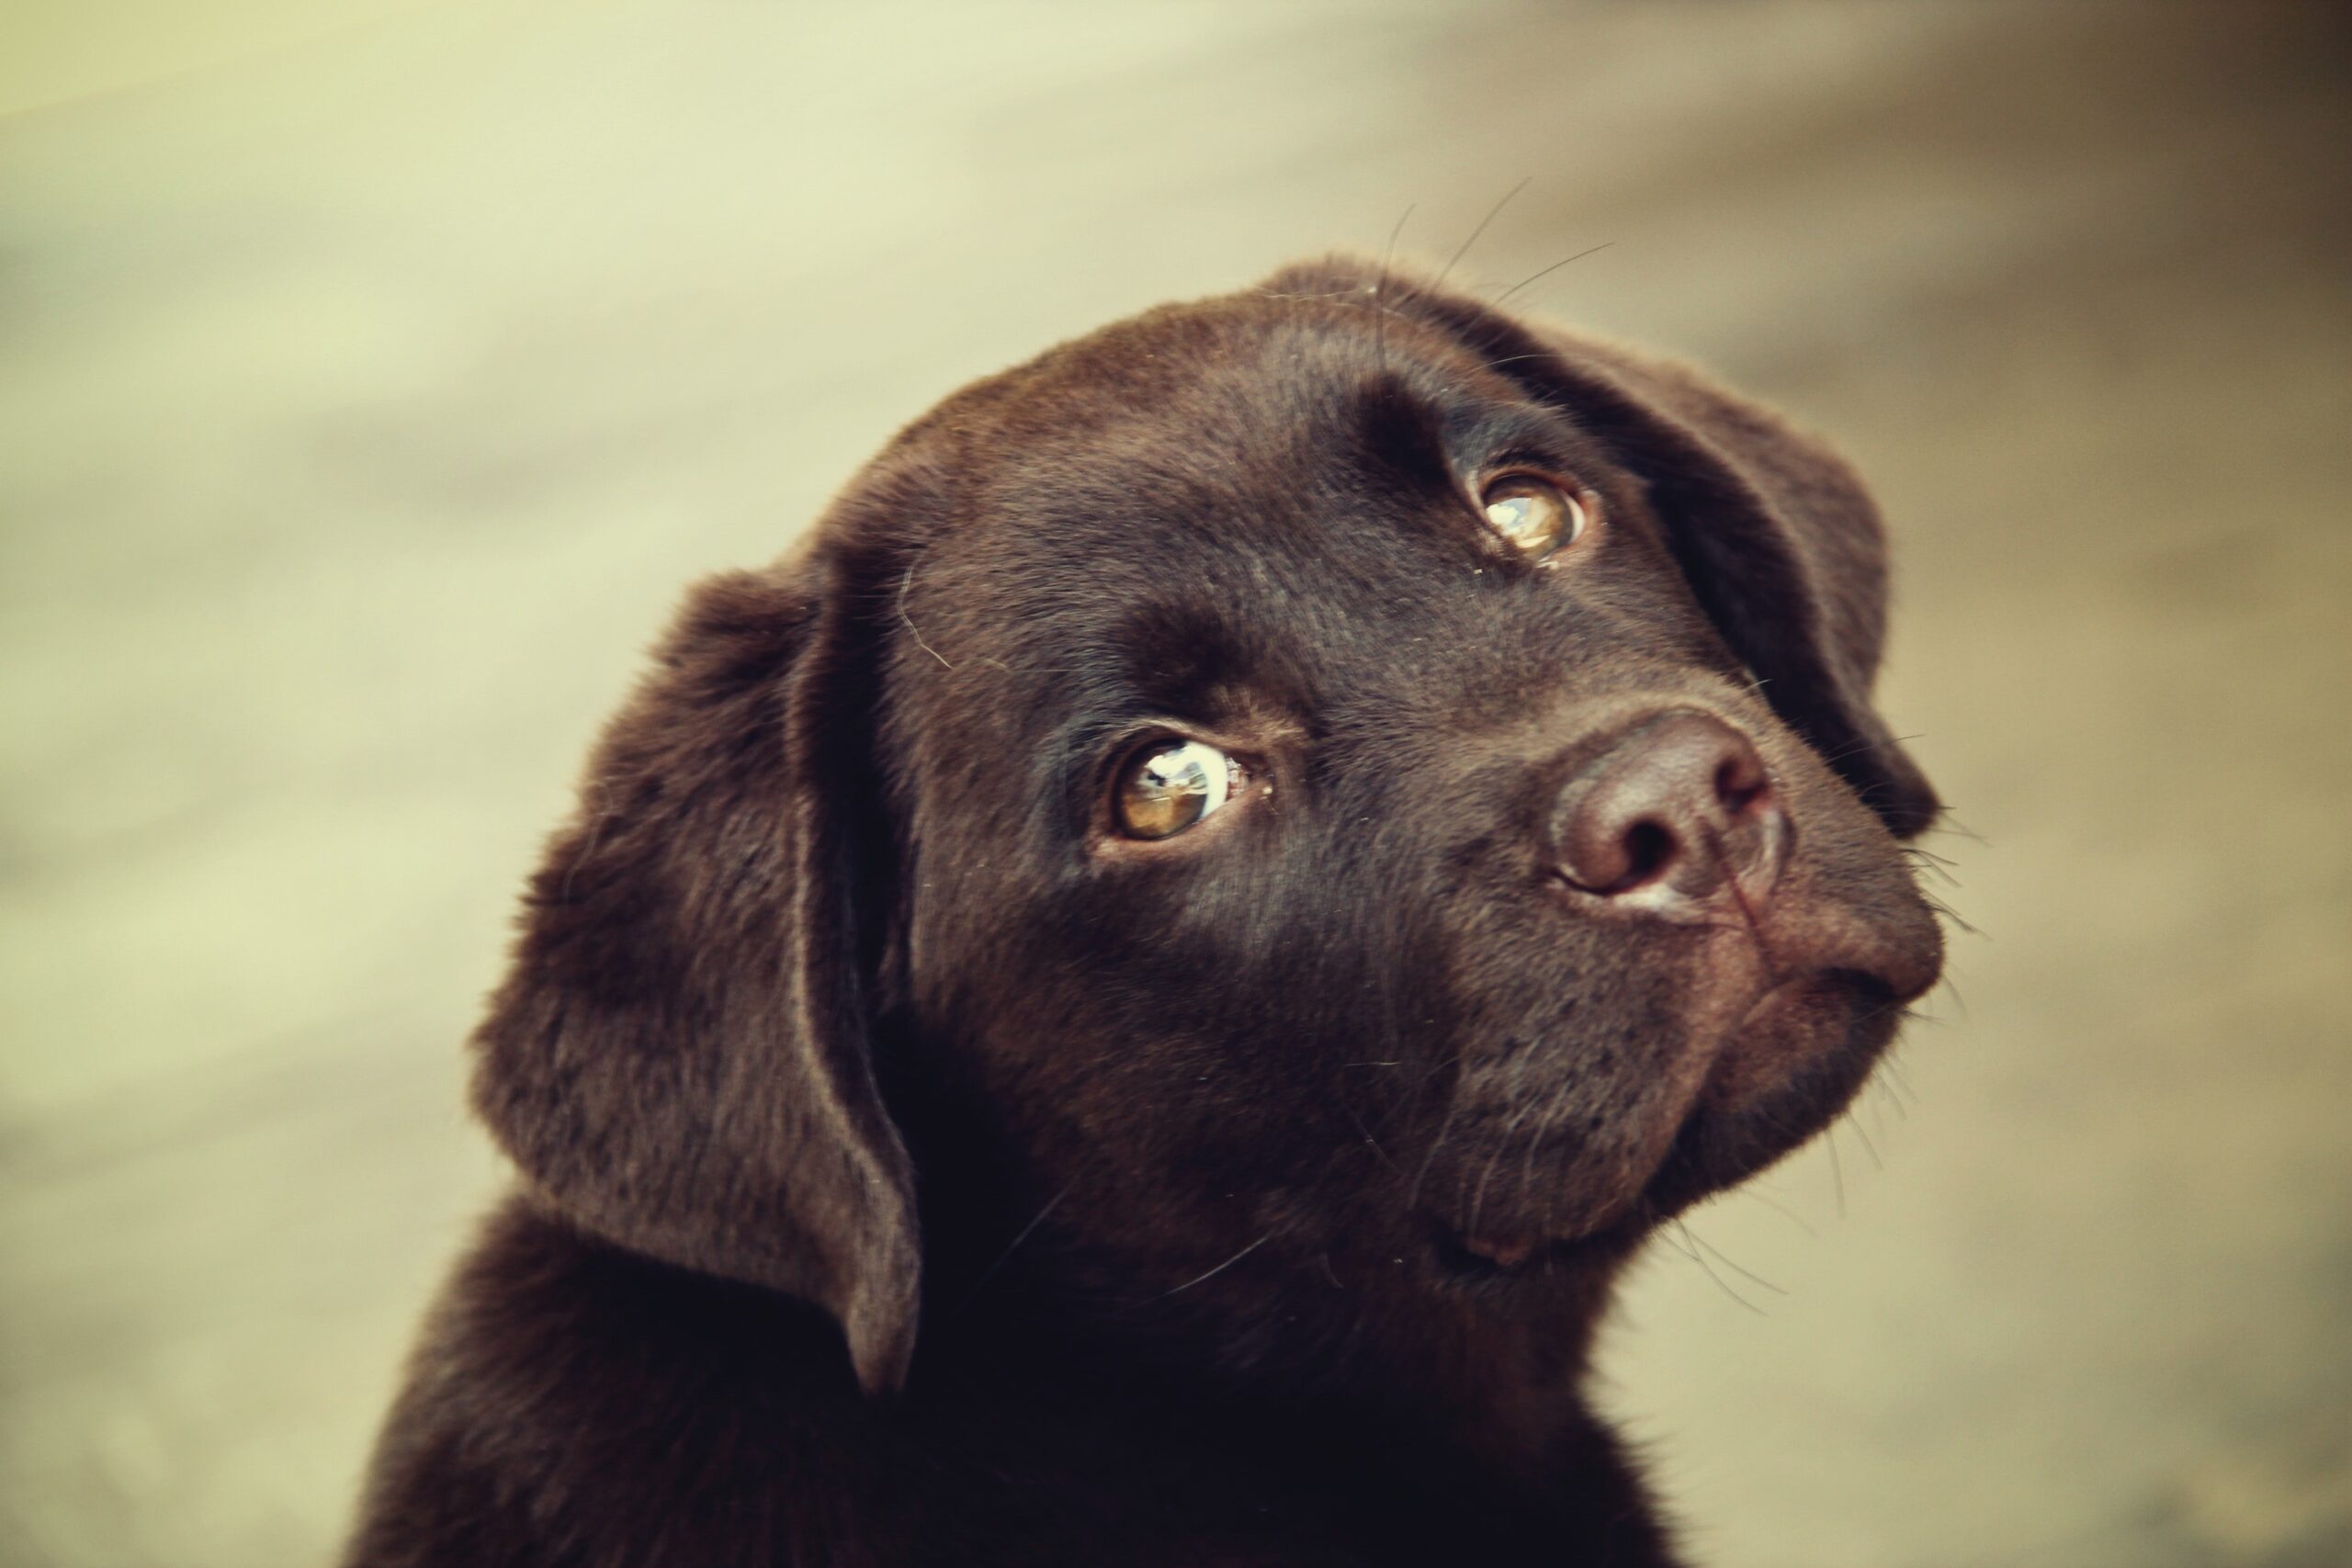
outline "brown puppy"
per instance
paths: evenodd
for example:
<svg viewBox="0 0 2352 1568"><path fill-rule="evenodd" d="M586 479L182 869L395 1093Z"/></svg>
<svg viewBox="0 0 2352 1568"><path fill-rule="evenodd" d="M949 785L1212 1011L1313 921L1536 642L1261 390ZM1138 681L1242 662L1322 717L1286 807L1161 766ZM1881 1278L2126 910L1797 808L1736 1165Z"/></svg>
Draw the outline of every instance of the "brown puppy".
<svg viewBox="0 0 2352 1568"><path fill-rule="evenodd" d="M703 583L589 764L579 813L532 884L513 969L477 1038L476 1104L525 1175L443 1297L382 1440L350 1563L650 1564L1669 1562L1672 1554L1637 1480L1577 1391L1611 1277L1654 1224L1785 1154L1841 1111L1939 963L1939 937L1895 843L1933 818L1935 798L1868 705L1886 596L1879 524L1849 470L1767 414L1690 375L1353 262L1290 268L1252 292L1147 313L964 390L903 433L781 563Z"/></svg>

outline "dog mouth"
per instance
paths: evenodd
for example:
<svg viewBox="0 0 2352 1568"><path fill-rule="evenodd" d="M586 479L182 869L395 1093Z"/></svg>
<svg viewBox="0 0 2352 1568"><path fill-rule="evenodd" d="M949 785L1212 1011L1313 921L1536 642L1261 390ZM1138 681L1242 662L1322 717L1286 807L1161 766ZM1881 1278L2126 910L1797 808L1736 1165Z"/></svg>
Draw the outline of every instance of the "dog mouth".
<svg viewBox="0 0 2352 1568"><path fill-rule="evenodd" d="M1521 1281L1545 1277L1579 1277L1608 1269L1632 1253L1650 1228L1647 1219L1616 1224L1577 1237L1552 1237L1504 1232L1467 1234L1435 1221L1430 1225L1429 1250L1440 1275L1455 1286L1477 1292L1503 1288Z"/></svg>
<svg viewBox="0 0 2352 1568"><path fill-rule="evenodd" d="M1761 991L1712 1046L1694 1047L1706 1066L1641 1142L1653 1151L1605 1194L1589 1190L1573 1230L1524 1212L1428 1219L1430 1249L1441 1274L1458 1284L1489 1286L1537 1277L1579 1274L1623 1260L1655 1228L1700 1200L1743 1181L1813 1139L1860 1091L1902 1019L1900 998L1874 976L1833 970L1775 984ZM1566 1168L1554 1167L1554 1181L1575 1183L1573 1154Z"/></svg>
<svg viewBox="0 0 2352 1568"><path fill-rule="evenodd" d="M1670 1145L1642 1188L1638 1204L1661 1222L1702 1199L1745 1181L1809 1143L1841 1114L1868 1082L1905 1017L1907 996L1871 976L1842 971L1772 988L1751 1008L1708 1082L1676 1130Z"/></svg>

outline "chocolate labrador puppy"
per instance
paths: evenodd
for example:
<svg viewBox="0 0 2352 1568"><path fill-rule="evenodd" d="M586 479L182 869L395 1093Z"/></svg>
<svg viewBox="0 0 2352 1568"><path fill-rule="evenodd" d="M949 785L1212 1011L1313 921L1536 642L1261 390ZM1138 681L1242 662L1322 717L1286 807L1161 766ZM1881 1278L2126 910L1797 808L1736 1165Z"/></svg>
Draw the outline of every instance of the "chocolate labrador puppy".
<svg viewBox="0 0 2352 1568"><path fill-rule="evenodd" d="M1880 524L1854 476L1812 440L1694 375L1355 261L1297 265L1245 293L1148 312L965 389L904 431L780 563L703 582L589 762L578 813L531 884L512 969L476 1039L475 1105L523 1172L435 1308L379 1448L349 1564L1666 1564L1676 1557L1632 1463L1578 1392L1613 1274L1661 1221L1778 1159L1840 1113L1940 963L1939 935L1898 847L1939 806L1868 703L1887 598Z"/></svg>

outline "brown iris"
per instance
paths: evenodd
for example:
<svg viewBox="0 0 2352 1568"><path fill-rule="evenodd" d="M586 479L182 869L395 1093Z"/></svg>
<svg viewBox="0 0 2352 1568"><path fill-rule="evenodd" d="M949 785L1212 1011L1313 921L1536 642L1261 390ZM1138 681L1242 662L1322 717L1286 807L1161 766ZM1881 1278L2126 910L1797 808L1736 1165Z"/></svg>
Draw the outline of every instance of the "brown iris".
<svg viewBox="0 0 2352 1568"><path fill-rule="evenodd" d="M1125 837L1145 840L1164 840L1189 829L1226 804L1233 793L1237 770L1231 759L1216 748L1199 740L1171 739L1148 747L1129 761L1117 780L1112 802L1117 829Z"/></svg>
<svg viewBox="0 0 2352 1568"><path fill-rule="evenodd" d="M1503 538L1529 558L1540 560L1575 540L1586 528L1589 515L1583 502L1550 480L1530 474L1508 474L1489 483L1480 493L1480 504L1487 521Z"/></svg>

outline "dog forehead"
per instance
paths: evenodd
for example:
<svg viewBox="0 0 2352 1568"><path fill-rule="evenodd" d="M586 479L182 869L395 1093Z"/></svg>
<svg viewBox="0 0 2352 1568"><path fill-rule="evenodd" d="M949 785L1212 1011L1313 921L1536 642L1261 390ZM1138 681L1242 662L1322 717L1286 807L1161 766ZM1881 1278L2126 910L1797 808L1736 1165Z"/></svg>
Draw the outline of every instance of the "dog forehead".
<svg viewBox="0 0 2352 1568"><path fill-rule="evenodd" d="M1154 310L1062 345L1009 377L988 423L966 447L992 499L1013 503L1060 490L1127 491L1142 480L1182 491L1235 494L1261 486L1293 491L1356 457L1367 403L1401 401L1423 406L1517 400L1516 389L1453 339L1419 322L1351 299L1298 299L1248 293Z"/></svg>
<svg viewBox="0 0 2352 1568"><path fill-rule="evenodd" d="M1063 346L984 388L959 426L951 520L923 541L913 569L893 585L901 670L910 683L963 712L954 728L1049 729L1069 716L1183 707L1207 689L1243 690L1295 715L1322 710L1341 693L1374 699L1521 687L1525 648L1555 641L1584 615L1563 592L1514 591L1448 460L1449 430L1464 461L1498 429L1533 430L1571 457L1595 449L1558 412L1534 404L1450 335L1350 300L1245 295L1150 312ZM976 710L965 700L983 685L996 694Z"/></svg>
<svg viewBox="0 0 2352 1568"><path fill-rule="evenodd" d="M1339 587L1376 572L1404 510L1452 487L1435 428L1502 409L1533 412L1514 389L1446 335L1351 301L1245 294L1150 311L1063 345L988 386L977 417L960 421L951 520L922 549L943 574L977 571L999 585L1047 587L1077 577L1108 592L1206 577L1223 580L1227 598ZM1398 446L1418 445L1419 471L1400 474Z"/></svg>
<svg viewBox="0 0 2352 1568"><path fill-rule="evenodd" d="M968 525L928 548L910 606L925 628L936 623L966 649L987 659L1065 675L1077 669L1152 686L1157 674L1214 661L1232 670L1329 665L1355 654L1378 655L1381 626L1403 618L1438 619L1448 590L1459 596L1481 558L1466 507L1450 531L1419 495L1383 495L1354 454L1302 435L1299 454L1175 453L1159 465L1128 453L1091 454L1082 466L1038 465L1016 486L995 488Z"/></svg>

